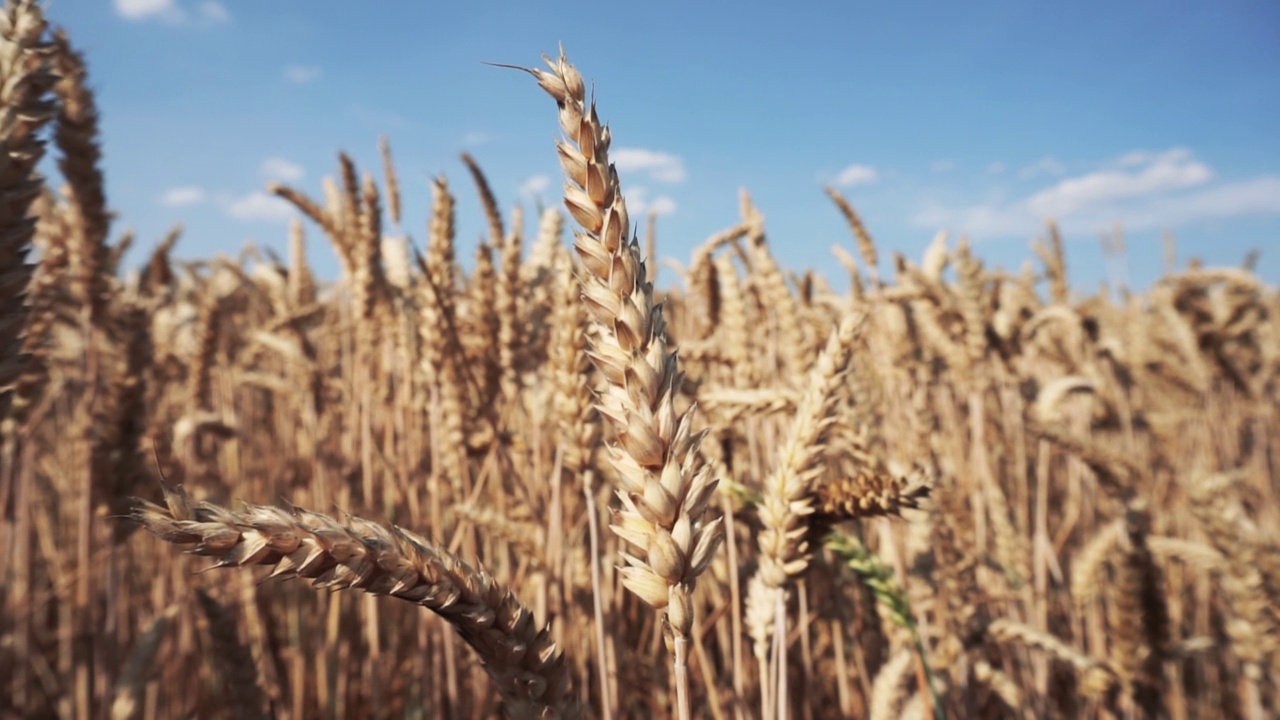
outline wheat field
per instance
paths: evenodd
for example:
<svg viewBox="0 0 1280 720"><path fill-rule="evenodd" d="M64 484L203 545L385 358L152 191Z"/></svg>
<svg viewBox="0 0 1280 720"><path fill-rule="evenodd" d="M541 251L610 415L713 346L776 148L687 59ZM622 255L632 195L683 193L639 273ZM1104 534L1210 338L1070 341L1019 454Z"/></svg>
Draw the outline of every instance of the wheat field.
<svg viewBox="0 0 1280 720"><path fill-rule="evenodd" d="M1085 295L1072 285L1063 239L1050 221L1020 274L985 268L965 239L940 234L921 259L892 256L892 277L880 277L882 251L848 199L828 188L857 252L835 249L847 279L782 268L774 257L763 210L744 192L740 216L681 263L667 290L655 288L659 242L653 218L632 218L609 154L612 137L576 68L562 55L528 72L530 92L549 95L543 125L558 121L565 201L526 223L520 207L505 211L473 157L433 183L429 224L422 242L385 231L403 211L392 151L384 138L382 168L360 168L343 153L321 199L280 184L269 189L299 208L285 258L251 249L238 258L177 262L178 228L151 250L141 268L121 267L134 238L114 232L99 153L98 114L83 56L31 0L7 0L0 21L0 503L0 718L766 718L1270 718L1280 706L1280 475L1280 293L1245 268L1175 267L1146 292ZM457 257L455 196L479 192L489 231L471 263ZM341 277L324 282L306 264L308 242L329 242L343 263ZM35 166L49 152L61 177L40 177Z"/></svg>

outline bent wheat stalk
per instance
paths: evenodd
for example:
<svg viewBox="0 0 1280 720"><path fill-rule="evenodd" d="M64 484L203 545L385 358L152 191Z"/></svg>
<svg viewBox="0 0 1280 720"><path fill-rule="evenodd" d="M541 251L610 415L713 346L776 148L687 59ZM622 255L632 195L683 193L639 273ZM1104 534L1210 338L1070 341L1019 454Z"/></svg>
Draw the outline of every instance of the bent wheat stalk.
<svg viewBox="0 0 1280 720"><path fill-rule="evenodd" d="M149 532L170 543L196 546L190 552L217 559L214 567L274 566L271 576L309 578L317 588L356 588L371 594L392 596L427 608L454 626L464 641L474 649L501 692L504 715L511 720L531 718L580 718L582 711L573 693L568 665L546 629L536 630L532 613L504 585L414 533L394 526L389 528L353 516L340 520L297 507L287 509L251 505L238 512L208 502L193 502L181 487L165 488L166 507L140 500L132 515Z"/></svg>

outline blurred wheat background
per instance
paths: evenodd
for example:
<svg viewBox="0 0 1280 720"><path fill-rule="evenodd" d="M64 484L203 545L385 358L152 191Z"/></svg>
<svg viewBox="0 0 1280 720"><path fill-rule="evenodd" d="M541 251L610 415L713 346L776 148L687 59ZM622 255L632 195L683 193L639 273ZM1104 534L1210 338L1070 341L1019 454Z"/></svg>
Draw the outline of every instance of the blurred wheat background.
<svg viewBox="0 0 1280 720"><path fill-rule="evenodd" d="M481 717L936 718L1268 718L1280 711L1280 473L1280 291L1244 268L1179 264L1145 292L1084 294L1072 281L1063 241L1051 221L1019 274L987 268L965 239L939 234L921 258L894 256L884 277L880 246L841 191L826 189L851 231L841 279L780 265L763 211L744 191L739 215L655 283L663 243L654 216L631 218L587 82L563 56L531 72L559 119L566 199L528 219L496 198L477 160L463 156L463 173L433 181L426 238L401 236L402 198L391 146L383 138L381 167L362 168L343 153L320 198L280 183L268 188L307 216L290 229L288 258L250 248L235 259L176 261L177 228L134 269L121 262L134 238L113 232L99 156L98 115L84 58L29 0L8 0L0 18L0 534L0 718L477 718ZM455 199L476 192L488 231L472 258L459 259ZM325 281L308 266L307 243L329 243L341 260L341 276ZM59 178L35 172L45 151L56 157Z"/></svg>

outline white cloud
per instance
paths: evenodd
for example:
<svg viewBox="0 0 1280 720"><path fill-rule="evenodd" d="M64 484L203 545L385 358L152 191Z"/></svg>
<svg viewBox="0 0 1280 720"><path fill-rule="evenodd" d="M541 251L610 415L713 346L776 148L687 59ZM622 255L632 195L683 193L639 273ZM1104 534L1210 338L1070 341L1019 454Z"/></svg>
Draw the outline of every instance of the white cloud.
<svg viewBox="0 0 1280 720"><path fill-rule="evenodd" d="M677 211L678 205L674 199L665 195L659 195L650 199L650 193L648 188L641 186L634 186L624 190L628 212L634 217L640 217L645 216L652 212L658 215L671 215Z"/></svg>
<svg viewBox="0 0 1280 720"><path fill-rule="evenodd" d="M678 207L676 203L672 198L665 196L658 196L646 211L660 216L664 216L674 214Z"/></svg>
<svg viewBox="0 0 1280 720"><path fill-rule="evenodd" d="M161 204L170 207L182 207L202 203L206 198L206 194L204 190L197 186L181 186L169 189L163 195L160 200Z"/></svg>
<svg viewBox="0 0 1280 720"><path fill-rule="evenodd" d="M1280 214L1280 176L1262 176L1253 179L1221 184L1184 197L1163 198L1158 202L1132 214L1125 220L1125 226L1137 228L1166 227L1170 225L1209 219L1236 217L1252 215L1269 215Z"/></svg>
<svg viewBox="0 0 1280 720"><path fill-rule="evenodd" d="M986 169L986 173L990 175L999 175L1004 173L1006 169L1005 163L997 161L990 164Z"/></svg>
<svg viewBox="0 0 1280 720"><path fill-rule="evenodd" d="M322 69L316 66L297 64L292 64L285 67L283 71L283 76L288 82L296 84L304 84L312 82L318 79L322 76Z"/></svg>
<svg viewBox="0 0 1280 720"><path fill-rule="evenodd" d="M464 134L462 138L462 145L472 147L486 144L492 139L489 134L482 131L471 131Z"/></svg>
<svg viewBox="0 0 1280 720"><path fill-rule="evenodd" d="M1046 156L1031 164L1020 169L1018 173L1018 178L1026 180L1042 175L1059 176L1066 173L1066 167L1059 161L1051 156Z"/></svg>
<svg viewBox="0 0 1280 720"><path fill-rule="evenodd" d="M879 180L879 172L873 167L866 165L852 164L840 171L834 180L835 184L842 187L852 187L857 185L872 184Z"/></svg>
<svg viewBox="0 0 1280 720"><path fill-rule="evenodd" d="M296 210L284 200L264 192L258 191L245 196L230 199L225 205L225 209L228 215L238 220L268 222L278 223L287 221L296 216Z"/></svg>
<svg viewBox="0 0 1280 720"><path fill-rule="evenodd" d="M229 22L231 18L229 11L219 2L212 0L206 0L199 4L199 15L205 22L216 24Z"/></svg>
<svg viewBox="0 0 1280 720"><path fill-rule="evenodd" d="M1041 215L1066 216L1110 202L1203 185L1213 179L1214 173L1207 165L1193 158L1189 150L1177 148L1158 154L1147 154L1135 163L1126 155L1117 162L1117 167L1066 179L1028 199L1029 209Z"/></svg>
<svg viewBox="0 0 1280 720"><path fill-rule="evenodd" d="M159 19L174 24L186 24L191 18L186 10L174 0L113 0L117 14L129 20ZM231 20L231 14L222 3L215 0L203 0L195 4L195 19L198 24L205 25L223 24Z"/></svg>
<svg viewBox="0 0 1280 720"><path fill-rule="evenodd" d="M126 19L139 20L151 17L167 17L171 19L181 18L181 12L173 0L115 0L114 4L118 14Z"/></svg>
<svg viewBox="0 0 1280 720"><path fill-rule="evenodd" d="M536 197L548 189L551 183L550 177L546 175L535 175L525 180L519 187L519 194L526 197Z"/></svg>
<svg viewBox="0 0 1280 720"><path fill-rule="evenodd" d="M611 151L611 158L619 171L628 171L645 172L652 181L665 183L682 183L688 178L682 158L676 155L660 151L638 148L617 148Z"/></svg>
<svg viewBox="0 0 1280 720"><path fill-rule="evenodd" d="M304 177L304 170L301 166L286 159L278 157L271 157L263 161L260 167L261 174L269 179L287 182L297 182Z"/></svg>
<svg viewBox="0 0 1280 720"><path fill-rule="evenodd" d="M1095 171L1062 179L1029 195L1014 199L996 198L967 206L951 207L936 203L926 205L913 218L915 225L930 228L945 226L981 237L1028 237L1038 232L1047 218L1054 217L1064 225L1094 231L1107 228L1118 222L1130 229L1165 228L1205 219L1280 213L1280 176L1262 176L1239 181L1214 183L1215 171L1184 147L1158 152L1134 152L1123 155ZM1041 161L1043 171L1050 172L1051 164Z"/></svg>

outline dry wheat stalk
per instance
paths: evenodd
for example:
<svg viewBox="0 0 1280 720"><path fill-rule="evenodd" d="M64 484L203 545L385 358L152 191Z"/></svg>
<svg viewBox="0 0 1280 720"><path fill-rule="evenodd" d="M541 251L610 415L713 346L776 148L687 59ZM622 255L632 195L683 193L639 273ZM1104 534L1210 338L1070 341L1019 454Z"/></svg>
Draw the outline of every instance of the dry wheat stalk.
<svg viewBox="0 0 1280 720"><path fill-rule="evenodd" d="M58 164L67 182L69 207L73 217L71 242L72 278L77 296L81 298L90 323L101 323L106 314L106 276L109 260L106 242L110 221L106 205L103 176L100 168L101 152L98 143L98 114L94 97L88 86L88 75L84 59L71 45L64 30L54 36L54 69L60 77L54 89L62 101L54 140L63 154Z"/></svg>
<svg viewBox="0 0 1280 720"><path fill-rule="evenodd" d="M238 512L207 502L193 502L181 487L164 487L167 508L143 500L134 511L134 518L155 536L173 544L194 545L191 553L216 559L215 567L273 566L271 577L298 577L312 580L316 586L336 589L353 588L375 595L389 595L424 607L444 618L477 653L503 696L503 709L507 718L576 718L582 713L573 695L571 679L565 660L546 629L536 630L531 612L518 602L510 590L447 551L400 527L388 528L353 516L341 520L300 508L283 509L269 506L249 506Z"/></svg>
<svg viewBox="0 0 1280 720"><path fill-rule="evenodd" d="M36 137L39 130L52 117L54 109L47 95L56 81L50 67L50 47L44 38L46 23L39 3L28 0L8 0L0 16L0 192L4 193L0 206L0 299L4 309L0 313L0 423L8 417L13 388L23 370L22 335L27 317L23 299L33 271L26 262L35 222L27 216L31 204L40 191L41 183L34 170L43 153L43 143Z"/></svg>
<svg viewBox="0 0 1280 720"><path fill-rule="evenodd" d="M719 519L707 521L708 507L716 484L707 465L699 466L698 445L703 434L693 432L693 412L678 413L674 403L683 378L676 355L670 351L662 308L656 304L630 223L616 170L607 158L612 133L599 122L594 105L587 105L583 77L562 53L558 60L546 59L550 70L528 70L558 104L560 125L567 139L557 145L566 179L565 204L583 229L576 234L575 248L583 261L582 298L598 324L591 355L608 384L598 408L613 426L618 440L608 448L609 459L618 476L621 505L610 528L635 548L636 554L624 553L623 583L652 607L664 610L675 659L680 717L689 717L685 656L693 621L693 591L696 580L709 564L721 537Z"/></svg>

